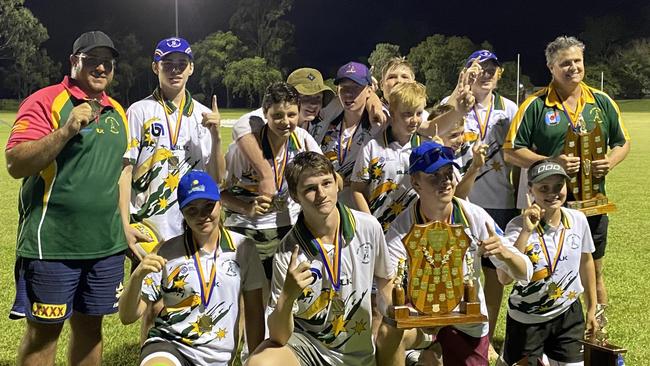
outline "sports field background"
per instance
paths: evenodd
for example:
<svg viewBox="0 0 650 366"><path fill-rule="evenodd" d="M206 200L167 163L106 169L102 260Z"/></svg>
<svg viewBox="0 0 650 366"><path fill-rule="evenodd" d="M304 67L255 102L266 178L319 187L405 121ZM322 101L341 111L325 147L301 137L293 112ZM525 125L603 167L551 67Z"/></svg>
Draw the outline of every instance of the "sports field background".
<svg viewBox="0 0 650 366"><path fill-rule="evenodd" d="M609 329L612 342L628 348L629 352L626 358L626 365L650 365L650 302L648 298L650 275L647 269L650 262L650 241L649 228L650 208L648 183L650 176L650 100L642 101L619 101L625 124L632 138L632 150L625 161L608 176L608 190L610 199L617 204L618 212L611 215L608 247L606 259L606 281L610 296ZM7 173L4 154L0 154L0 217L3 223L0 227L0 283L6 291L0 297L0 366L14 365L17 348L24 329L24 321L10 321L7 316L14 297L13 270L15 255L15 239L17 223L17 192L21 181L12 179ZM104 365L134 365L137 361L139 351L138 340L139 325L123 326L115 315L106 318L104 324ZM16 112L0 111L0 145L4 147ZM66 365L67 326L59 343L56 365ZM496 334L498 341L504 337L503 308ZM244 111L238 110L222 112L223 118L236 118ZM231 139L229 128L222 128L225 149Z"/></svg>

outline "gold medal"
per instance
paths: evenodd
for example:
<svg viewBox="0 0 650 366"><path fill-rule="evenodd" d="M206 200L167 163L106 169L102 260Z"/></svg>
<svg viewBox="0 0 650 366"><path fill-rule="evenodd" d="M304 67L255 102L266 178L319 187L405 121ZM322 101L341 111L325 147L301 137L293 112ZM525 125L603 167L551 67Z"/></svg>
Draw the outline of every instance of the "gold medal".
<svg viewBox="0 0 650 366"><path fill-rule="evenodd" d="M345 313L345 304L343 300L338 293L334 292L334 296L332 300L331 301L331 305L330 312L336 316L344 315ZM335 290L330 290L333 291Z"/></svg>
<svg viewBox="0 0 650 366"><path fill-rule="evenodd" d="M170 157L169 157L167 161L168 161L169 167L171 170L176 171L179 169L180 163L179 158L176 156L172 156Z"/></svg>

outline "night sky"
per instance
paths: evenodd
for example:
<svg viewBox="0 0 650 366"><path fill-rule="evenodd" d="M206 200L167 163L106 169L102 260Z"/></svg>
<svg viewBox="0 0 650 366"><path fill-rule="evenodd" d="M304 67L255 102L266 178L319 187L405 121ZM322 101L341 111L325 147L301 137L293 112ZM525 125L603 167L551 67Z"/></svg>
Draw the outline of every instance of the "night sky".
<svg viewBox="0 0 650 366"><path fill-rule="evenodd" d="M287 69L305 66L316 67L330 78L338 66L348 61L366 58L378 42L400 44L403 55L429 35L437 34L467 36L476 44L486 40L491 43L502 61L515 60L517 52L521 54L523 72L531 76L534 83L540 85L549 81L543 53L546 43L561 34L578 35L583 31L586 16L599 17L610 14L625 17L629 25L628 33L635 38L650 37L650 2L641 0L511 1L466 1L444 2L440 1L296 0L293 9L287 17L295 26L295 55L286 60ZM76 1L27 0L25 4L48 29L50 39L44 45L50 54L67 69L67 59L74 39L83 31L98 29L108 32L134 32L145 49L152 51L157 41L174 33L174 0L116 0L100 2ZM194 43L215 31L227 31L229 19L237 3L233 0L179 0L179 34Z"/></svg>

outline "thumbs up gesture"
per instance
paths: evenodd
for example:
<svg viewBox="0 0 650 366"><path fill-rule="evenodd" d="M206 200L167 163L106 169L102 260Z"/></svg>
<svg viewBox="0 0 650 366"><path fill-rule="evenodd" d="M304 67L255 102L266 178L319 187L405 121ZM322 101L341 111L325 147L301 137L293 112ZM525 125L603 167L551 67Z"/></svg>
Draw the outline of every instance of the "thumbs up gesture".
<svg viewBox="0 0 650 366"><path fill-rule="evenodd" d="M513 255L508 249L504 247L499 236L495 232L493 228L491 223L485 221L485 227L488 234L488 238L480 242L480 251L484 257L492 256L496 256L499 260L504 260Z"/></svg>
<svg viewBox="0 0 650 366"><path fill-rule="evenodd" d="M221 118L218 107L216 94L212 98L212 103L211 112L202 112L202 125L208 129L214 138L220 138L219 132L220 126Z"/></svg>
<svg viewBox="0 0 650 366"><path fill-rule="evenodd" d="M310 264L308 261L298 262L299 247L296 245L293 250L286 277L283 289L283 291L290 301L294 301L299 297L303 290L305 288L312 283L313 279L310 268Z"/></svg>

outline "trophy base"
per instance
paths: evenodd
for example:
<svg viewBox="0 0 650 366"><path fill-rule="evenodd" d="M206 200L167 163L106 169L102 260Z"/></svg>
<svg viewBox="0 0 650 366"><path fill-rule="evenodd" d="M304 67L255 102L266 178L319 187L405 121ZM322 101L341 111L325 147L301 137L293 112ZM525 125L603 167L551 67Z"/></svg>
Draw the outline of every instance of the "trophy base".
<svg viewBox="0 0 650 366"><path fill-rule="evenodd" d="M581 342L584 346L584 361L585 365L600 366L614 366L618 365L618 359L619 355L627 352L627 350L621 347L607 343L596 343L591 341L583 340Z"/></svg>
<svg viewBox="0 0 650 366"><path fill-rule="evenodd" d="M577 201L571 201L567 202L567 207L569 208L578 210L582 212L587 216L592 216L596 215L609 213L617 211L616 205L608 201L608 198L600 194L595 197L587 200Z"/></svg>
<svg viewBox="0 0 650 366"><path fill-rule="evenodd" d="M407 306L394 306L394 318L389 321L394 326L400 329L436 327L458 324L474 324L487 322L487 317L480 313L480 303L476 302L463 302L460 303L460 311L456 311L440 315L422 314Z"/></svg>

